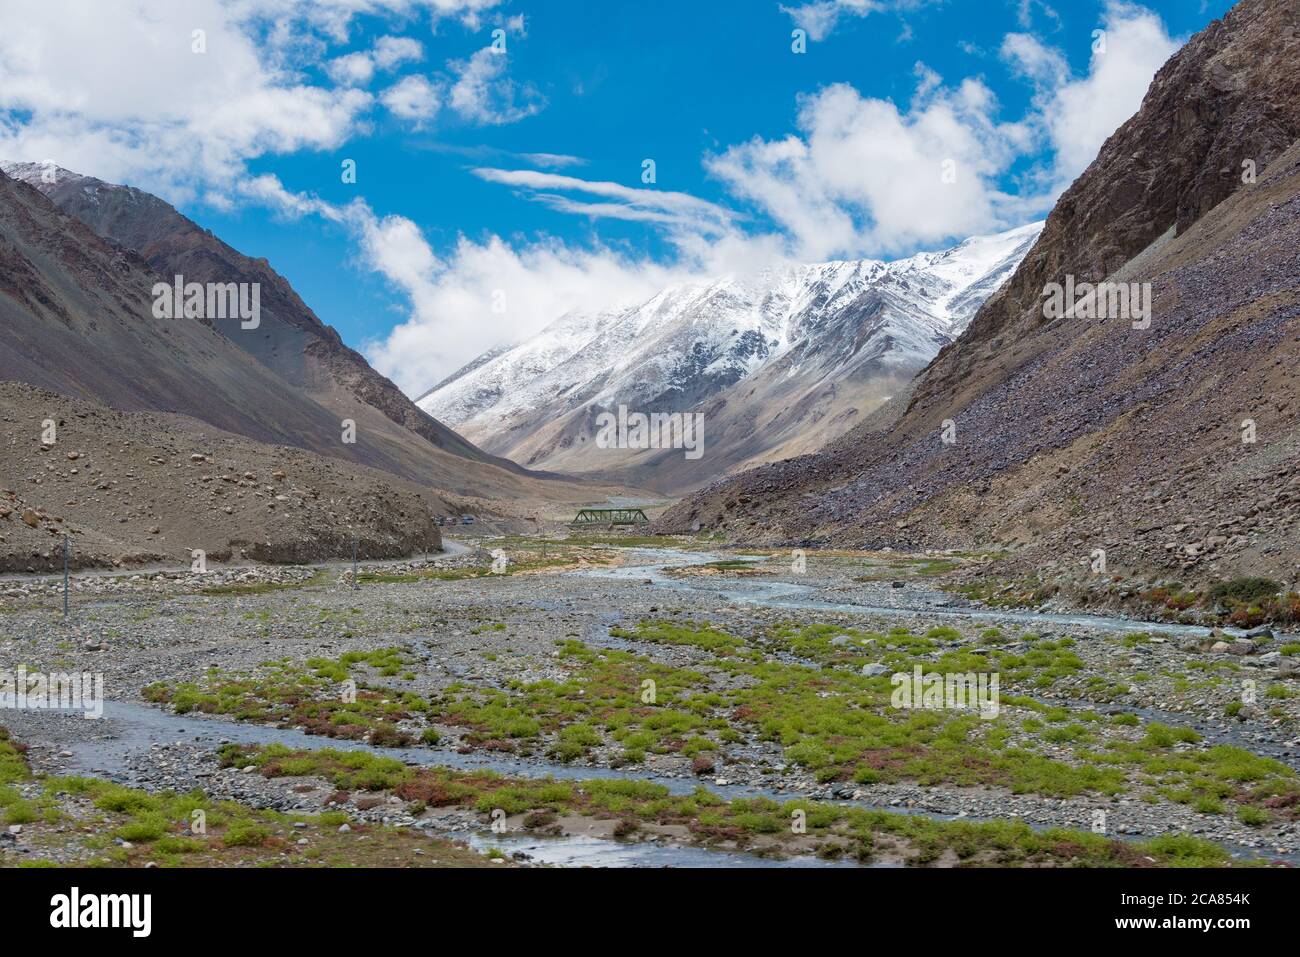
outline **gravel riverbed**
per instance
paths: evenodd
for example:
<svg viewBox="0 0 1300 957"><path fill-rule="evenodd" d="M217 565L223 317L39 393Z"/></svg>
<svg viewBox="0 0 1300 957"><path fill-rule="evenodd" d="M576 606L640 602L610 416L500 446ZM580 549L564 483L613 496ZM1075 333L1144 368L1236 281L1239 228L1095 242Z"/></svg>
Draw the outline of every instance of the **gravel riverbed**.
<svg viewBox="0 0 1300 957"><path fill-rule="evenodd" d="M110 712L99 721L61 712L6 709L0 716L38 772L97 774L149 789L198 787L260 808L319 810L332 790L319 781L264 777L216 765L215 747L243 726L225 717L172 716L143 700L141 690L155 682L200 681L209 670L246 673L273 659L304 660L391 647L409 649L421 665L396 685L420 695L437 695L451 686L498 688L567 677L557 644L566 640L634 652L666 665L699 670L720 690L742 680L715 665L703 648L611 636L611 628L662 618L707 622L736 636L756 637L775 624L814 621L863 630L957 628L952 648L979 646L983 629L995 625L1013 636L1028 630L1043 638L1069 638L1085 667L1037 695L1046 704L1093 708L1103 714L1124 711L1195 729L1204 741L1233 744L1300 770L1300 689L1276 638L1247 653L1205 651L1205 629L1153 631L1142 642L1123 641L1144 626L1074 615L999 614L955 599L924 579L855 582L853 561L810 559L801 575L769 557L760 576L694 574L715 556L697 552L630 549L611 552L608 564L504 575L352 583L350 567L259 567L198 575L180 572L81 577L74 588L71 615L61 618L59 581L9 578L0 583L0 667L33 671L102 673L107 700L157 712L156 722ZM728 797L758 794L849 801L901 811L977 819L1019 819L1036 826L1065 826L1139 838L1183 832L1272 859L1300 854L1300 824L1282 819L1261 827L1142 793L1054 798L990 788L902 783L819 782L810 771L786 759L779 744L746 734L721 747L706 774L682 754L651 754L637 767L617 767L617 749L602 745L563 765L542 757L480 753L465 744L464 728L442 727L438 746L406 748L402 756L417 763L490 767L526 776L611 774L659 780L679 790L703 784ZM433 810L415 815L396 799L351 811L363 819L436 831L473 827L470 814ZM457 554L399 563L368 563L366 570L394 577L480 568L492 559L488 548L455 547ZM1089 679L1101 675L1114 690L1105 700L1089 699ZM1245 682L1260 693L1257 703L1235 708ZM1133 734L1127 727L1100 724L1102 739ZM1192 661L1208 680L1184 680Z"/></svg>

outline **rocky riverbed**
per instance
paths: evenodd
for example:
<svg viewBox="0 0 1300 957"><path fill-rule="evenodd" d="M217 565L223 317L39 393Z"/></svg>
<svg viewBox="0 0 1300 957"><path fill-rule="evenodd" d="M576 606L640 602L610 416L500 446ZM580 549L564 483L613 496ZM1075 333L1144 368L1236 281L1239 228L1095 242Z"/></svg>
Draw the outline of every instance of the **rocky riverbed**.
<svg viewBox="0 0 1300 957"><path fill-rule="evenodd" d="M169 572L77 578L69 618L62 619L60 582L13 579L0 583L0 666L34 671L102 673L109 707L101 720L26 708L0 714L37 774L101 776L146 790L203 788L210 795L292 814L344 807L360 823L459 834L491 827L491 808L421 806L384 789L328 804L339 790L319 775L285 775L220 766L221 743L358 749L416 765L520 777L614 778L663 784L675 795L705 787L725 800L818 800L965 821L1017 821L1136 840L1190 835L1219 845L1240 858L1289 859L1300 853L1295 775L1300 766L1300 689L1288 636L1210 636L1208 629L1153 626L1068 613L1038 614L984 608L942 592L934 559L848 554L726 556L671 548L619 549L583 544L503 540L427 560L365 564L354 587L350 566L249 568L208 573ZM998 720L876 707L890 698L890 675L915 666L934 671L995 669L1002 681ZM613 819L585 809L563 832L613 842ZM329 706L341 680L361 688L362 709ZM684 843L672 828L641 831L636 840L658 846ZM732 854L755 846L729 832L710 844ZM875 862L908 862L898 848ZM645 699L646 680L664 697Z"/></svg>

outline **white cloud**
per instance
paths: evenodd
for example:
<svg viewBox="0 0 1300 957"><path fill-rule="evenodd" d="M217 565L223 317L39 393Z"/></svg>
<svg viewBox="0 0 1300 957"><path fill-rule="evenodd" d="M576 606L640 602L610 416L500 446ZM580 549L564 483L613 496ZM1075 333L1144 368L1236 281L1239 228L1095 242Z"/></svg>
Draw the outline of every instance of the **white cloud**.
<svg viewBox="0 0 1300 957"><path fill-rule="evenodd" d="M761 208L790 236L796 257L808 259L860 254L865 249L893 252L957 235L967 235L1008 224L1010 199L998 190L996 180L1015 159L1022 132L1015 125L997 123L994 95L980 81L969 79L947 89L933 72L920 67L917 95L908 109L900 110L892 101L865 98L847 84L836 84L803 99L797 122L800 134L769 142L757 138L708 159L708 169L733 191Z"/></svg>
<svg viewBox="0 0 1300 957"><path fill-rule="evenodd" d="M372 100L368 93L353 89L337 90L304 82L276 46L257 41L246 22L232 17L241 9L212 0L192 0L186 4L142 3L105 2L88 5L71 0L45 0L38 4L0 0L0 115L11 110L8 123L0 127L0 155L17 159L55 159L64 166L159 189L177 200L234 182L248 159L269 152L330 149L345 141L358 127ZM193 30L203 29L206 52L195 52Z"/></svg>
<svg viewBox="0 0 1300 957"><path fill-rule="evenodd" d="M357 16L379 14L410 18L421 12L427 13L435 22L441 19L454 19L472 31L482 27L482 14L501 5L505 0L234 0L235 5L243 7L246 15L260 17L272 23L283 23L294 20L310 23L336 40L346 40L352 20Z"/></svg>
<svg viewBox="0 0 1300 957"><path fill-rule="evenodd" d="M429 151L462 156L481 164L494 163L524 164L546 170L554 170L588 165L588 160L582 157L563 153L545 152L514 151L479 143L472 146L442 142L420 142L418 147Z"/></svg>
<svg viewBox="0 0 1300 957"><path fill-rule="evenodd" d="M335 148L366 129L377 98L364 88L380 73L423 58L423 44L406 36L381 35L369 49L330 58L329 51L345 41L357 16L384 16L391 23L423 16L477 26L483 13L500 5L501 0L185 0L99 0L91 5L78 0L0 1L0 157L16 160L53 160L66 167L149 189L179 203L199 198L221 208L231 208L249 161L266 155ZM482 71L458 80L463 111L480 122L504 123L541 109L533 89ZM383 94L382 103L405 120L421 124L437 113L441 99L435 85L420 77L393 82ZM323 63L330 82L313 79L313 65ZM511 17L506 28L521 34L523 18ZM201 29L204 52L196 52L193 31Z"/></svg>
<svg viewBox="0 0 1300 957"><path fill-rule="evenodd" d="M548 169L559 169L586 165L587 161L583 158L570 155L540 152L518 154L520 158L532 165Z"/></svg>
<svg viewBox="0 0 1300 957"><path fill-rule="evenodd" d="M734 193L767 214L790 240L793 255L804 258L900 252L944 239L1015 226L1045 211L1058 194L1093 160L1105 139L1137 110L1156 70L1179 46L1153 12L1121 0L1107 0L1101 25L1107 34L1105 52L1094 52L1086 76L1074 77L1064 54L1027 32L1006 35L1000 53L1015 73L1034 86L1033 108L1019 121L1001 120L995 96L981 80L969 78L950 88L931 70L918 64L916 93L905 109L888 100L865 98L849 85L836 84L802 99L794 134L774 140L755 138L707 159L706 166ZM1046 159L1025 178L1019 195L1009 195L999 185L1018 160L1041 153L1044 140L1049 144ZM952 161L957 182L945 183L940 175L945 161Z"/></svg>
<svg viewBox="0 0 1300 957"><path fill-rule="evenodd" d="M326 68L332 79L341 84L363 86L371 81L376 71L375 61L369 53L362 51L357 51L333 59L327 63Z"/></svg>
<svg viewBox="0 0 1300 957"><path fill-rule="evenodd" d="M730 229L731 213L714 204L683 193L636 188L539 171L478 168L471 172L485 180L519 189L533 199L563 211L594 218L615 218L647 222L663 227L679 253L667 265L600 243L581 248L550 238L515 246L494 234L478 242L462 236L445 258L436 255L414 222L399 216L378 217L352 209L348 214L358 232L365 261L391 281L409 299L409 317L381 341L369 343L365 351L374 366L412 394L418 394L475 355L504 342L517 341L535 333L566 312L619 309L642 302L669 285L740 269L756 269L782 258L781 246L768 237L750 238ZM561 193L595 197L605 202L587 202ZM498 300L505 305L500 313L493 308Z"/></svg>
<svg viewBox="0 0 1300 957"><path fill-rule="evenodd" d="M320 216L331 222L342 223L348 220L348 207L339 207L307 194L293 193L286 189L278 178L271 174L263 174L241 182L236 189L241 195L273 209L290 218L299 218L310 214Z"/></svg>
<svg viewBox="0 0 1300 957"><path fill-rule="evenodd" d="M486 168L477 168L471 171L478 177L487 181L520 188L530 197L562 210L592 217L605 217L671 224L705 234L723 233L730 225L734 215L715 204L685 193L627 187L614 182L585 180L570 176L531 170L509 170ZM615 203L593 204L583 203L545 192L546 190L584 193L616 201Z"/></svg>
<svg viewBox="0 0 1300 957"><path fill-rule="evenodd" d="M796 25L807 32L809 38L815 41L820 41L826 38L835 28L842 16L848 15L863 17L885 8L876 0L816 0L796 7L780 6L781 10L791 16Z"/></svg>
<svg viewBox="0 0 1300 957"><path fill-rule="evenodd" d="M756 257L777 255L760 243L734 236L700 245L684 239L683 254L675 264L664 265L601 244L579 249L552 238L516 246L493 234L477 242L462 235L445 255L437 255L416 223L402 215L377 215L362 198L340 206L288 189L274 175L265 174L240 185L241 196L260 202L288 217L317 216L346 228L355 237L361 264L385 277L409 301L409 316L381 341L366 343L363 348L375 368L415 395L467 360L504 341L514 341L536 333L560 315L575 310L620 308L641 302L671 284L736 268L762 266Z"/></svg>
<svg viewBox="0 0 1300 957"><path fill-rule="evenodd" d="M673 214L619 203L596 203L576 200L557 194L537 193L532 198L558 211L595 219L614 219L668 225L682 225L682 218Z"/></svg>
<svg viewBox="0 0 1300 957"><path fill-rule="evenodd" d="M863 18L878 12L903 12L917 9L928 4L943 2L943 0L812 0L801 5L792 7L781 5L780 10L790 16L797 27L805 30L810 40L821 41L828 37L845 17ZM910 39L910 30L905 23L900 41Z"/></svg>
<svg viewBox="0 0 1300 957"><path fill-rule="evenodd" d="M475 52L468 60L448 64L455 77L448 96L448 106L465 120L484 125L498 125L516 122L539 112L546 106L546 100L532 84L519 84L505 76L508 55L488 47Z"/></svg>
<svg viewBox="0 0 1300 957"><path fill-rule="evenodd" d="M377 67L387 70L406 62L416 62L423 58L423 46L417 41L409 37L385 36L376 41L373 54Z"/></svg>
<svg viewBox="0 0 1300 957"><path fill-rule="evenodd" d="M1087 76L1073 78L1063 54L1028 34L1009 34L1003 41L1002 56L1013 68L1036 85L1035 109L1026 122L1049 138L1053 160L1049 169L1040 174L1049 193L1059 193L1091 163L1107 138L1137 111L1155 73L1183 43L1169 35L1161 19L1150 10L1119 0L1107 0L1101 26L1105 34L1104 52L1095 44Z"/></svg>
<svg viewBox="0 0 1300 957"><path fill-rule="evenodd" d="M395 115L403 119L421 122L432 118L440 108L443 91L425 77L418 75L408 75L380 95L380 101Z"/></svg>
<svg viewBox="0 0 1300 957"><path fill-rule="evenodd" d="M356 51L336 58L328 62L326 68L332 79L339 84L364 86L372 80L377 71L390 70L406 62L416 62L423 58L423 46L417 41L407 37L385 36L379 39L371 51Z"/></svg>
<svg viewBox="0 0 1300 957"><path fill-rule="evenodd" d="M538 332L556 318L572 310L629 306L644 300L685 275L684 269L663 266L601 246L580 250L554 240L515 247L495 235L477 243L462 236L445 258L437 258L414 223L402 217L390 216L360 224L365 259L406 294L412 306L409 318L381 341L369 344L365 351L372 364L409 393L418 394L470 358L500 343L515 341Z"/></svg>
<svg viewBox="0 0 1300 957"><path fill-rule="evenodd" d="M384 93L380 99L397 116L419 122L430 119L443 105L463 120L472 124L493 126L514 123L540 112L547 104L546 98L531 83L520 83L506 75L508 60L505 50L489 46L477 51L466 60L451 60L446 64L448 74L433 82L423 77L407 76ZM524 17L517 16L504 21L503 30L522 36L525 32ZM357 68L350 62L338 62L340 72L351 72ZM381 62L378 47L372 61L378 66ZM402 50L399 55L404 59L409 58L409 50Z"/></svg>
<svg viewBox="0 0 1300 957"><path fill-rule="evenodd" d="M1029 28L1033 21L1033 12L1035 8L1039 9L1044 17L1054 23L1058 28L1061 24L1061 18L1058 12L1045 0L1019 0L1017 12L1018 21L1022 27Z"/></svg>

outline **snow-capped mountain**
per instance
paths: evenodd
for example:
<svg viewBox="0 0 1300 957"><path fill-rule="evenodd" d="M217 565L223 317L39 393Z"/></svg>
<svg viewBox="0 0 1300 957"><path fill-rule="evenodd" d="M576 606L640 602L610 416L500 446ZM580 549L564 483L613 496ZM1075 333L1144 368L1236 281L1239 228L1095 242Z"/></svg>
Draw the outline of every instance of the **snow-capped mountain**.
<svg viewBox="0 0 1300 957"><path fill-rule="evenodd" d="M960 333L983 301L1010 276L1039 236L1041 222L996 235L972 238L948 250L891 262L867 260L798 265L670 287L637 307L615 312L566 314L525 342L481 356L421 397L416 404L487 450L532 467L571 472L601 471L671 490L704 481L734 467L811 449L847 430L859 416L883 402ZM706 412L706 453L700 461L682 464L680 454L595 448L595 416L620 405L643 412Z"/></svg>

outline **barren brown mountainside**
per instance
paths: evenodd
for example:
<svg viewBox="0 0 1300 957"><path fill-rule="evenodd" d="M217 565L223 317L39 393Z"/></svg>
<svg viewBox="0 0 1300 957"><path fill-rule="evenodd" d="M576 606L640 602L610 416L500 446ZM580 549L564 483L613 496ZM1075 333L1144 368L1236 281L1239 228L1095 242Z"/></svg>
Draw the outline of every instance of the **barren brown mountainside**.
<svg viewBox="0 0 1300 957"><path fill-rule="evenodd" d="M237 319L156 319L151 289L158 280L170 278L130 248L105 239L27 183L0 174L0 380L13 380L124 410L184 414L262 443L293 446L376 468L455 495L504 500L585 498L591 490L540 476L482 454L402 398L414 413L408 425L392 384L375 373L310 313L292 311L301 302L281 277L195 228L169 241L195 244L195 257L208 263L189 274L210 276L213 282L261 282L263 308L260 326L244 330ZM107 189L105 205L132 202L154 209L157 216L183 219L152 196ZM225 273L213 250L227 250L231 271L252 263L250 273ZM344 441L344 419L355 422L355 442ZM152 216L140 215L144 232Z"/></svg>
<svg viewBox="0 0 1300 957"><path fill-rule="evenodd" d="M442 545L435 518L448 510L447 503L429 490L380 471L298 449L260 444L187 417L142 412L128 413L13 382L0 384L0 572L44 571L62 567L62 538L68 536L73 567L174 561L189 563L192 549L202 549L211 561L309 561L349 555L354 535L362 558L399 557Z"/></svg>
<svg viewBox="0 0 1300 957"><path fill-rule="evenodd" d="M350 416L357 400L383 413L388 419L456 455L523 472L514 462L488 455L417 407L389 380L375 371L359 354L345 345L335 330L323 323L268 261L245 256L153 194L43 164L7 164L4 171L47 195L62 211L90 227L99 236L139 254L166 281L181 274L187 282L260 283L261 325L255 330L241 330L237 324L212 322L212 326L291 384L341 416Z"/></svg>
<svg viewBox="0 0 1300 957"><path fill-rule="evenodd" d="M1246 0L1195 37L1159 71L1139 111L1106 142L1096 160L1059 199L1038 242L1007 286L984 305L967 331L921 374L905 412L890 425L865 424L819 453L759 468L705 490L666 513L658 528L722 527L744 539L905 547L1005 547L1028 566L1064 572L1086 568L1093 549L1105 548L1112 570L1207 578L1258 570L1294 581L1300 554L1300 145L1300 5L1294 0ZM1044 318L1044 288L1069 276L1082 282L1150 282L1154 294L1150 328L1137 328L1127 319ZM942 441L946 421L954 443Z"/></svg>

